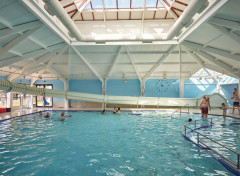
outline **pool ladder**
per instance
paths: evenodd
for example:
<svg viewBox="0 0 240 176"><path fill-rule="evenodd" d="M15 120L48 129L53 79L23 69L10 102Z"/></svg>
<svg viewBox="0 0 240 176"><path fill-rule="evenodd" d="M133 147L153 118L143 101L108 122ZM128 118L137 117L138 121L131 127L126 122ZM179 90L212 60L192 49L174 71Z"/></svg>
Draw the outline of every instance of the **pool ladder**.
<svg viewBox="0 0 240 176"><path fill-rule="evenodd" d="M182 109L183 107L187 107L188 111L188 115L189 113L189 104L185 104L185 105L180 107L175 111L172 113L171 118L172 118L174 114L180 110L180 116L181 118Z"/></svg>
<svg viewBox="0 0 240 176"><path fill-rule="evenodd" d="M184 131L183 135L187 137L188 133L187 133L187 129L191 130L190 131L189 133L192 132L192 134L195 133L197 133L197 137L196 142L189 138L192 142L196 143L197 145L201 147L202 146L205 148L210 150L217 154L222 158L224 159L233 166L239 171L240 171L240 153L222 144L207 136L197 131L197 129L203 128L207 127L212 126L212 118L208 118L211 119L210 125L202 126L201 126L197 128L197 121L203 121L201 120L196 120L193 122L188 122L188 123L184 125ZM217 145L222 147L235 154L236 154L236 160L234 161L219 153L219 152L208 145L207 145L206 141L204 144L203 139L213 142L215 145L213 146L216 146ZM187 125L194 124L194 129Z"/></svg>

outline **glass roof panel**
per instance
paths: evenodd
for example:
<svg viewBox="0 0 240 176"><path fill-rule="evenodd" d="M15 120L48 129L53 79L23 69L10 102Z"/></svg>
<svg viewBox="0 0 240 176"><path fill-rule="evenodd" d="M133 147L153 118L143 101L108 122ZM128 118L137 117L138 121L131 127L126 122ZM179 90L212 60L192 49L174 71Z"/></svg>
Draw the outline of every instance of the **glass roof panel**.
<svg viewBox="0 0 240 176"><path fill-rule="evenodd" d="M76 0L74 1L78 1L76 4L78 8L82 6L84 3L84 1L82 0L80 1ZM90 3L83 9L91 9Z"/></svg>
<svg viewBox="0 0 240 176"><path fill-rule="evenodd" d="M91 9L91 7L90 3L83 9Z"/></svg>
<svg viewBox="0 0 240 176"><path fill-rule="evenodd" d="M118 8L130 8L130 0L118 0Z"/></svg>
<svg viewBox="0 0 240 176"><path fill-rule="evenodd" d="M91 0L92 4L92 8L95 9L102 9L102 0Z"/></svg>
<svg viewBox="0 0 240 176"><path fill-rule="evenodd" d="M158 2L157 8L158 6L158 8L165 7L161 4L163 3Z"/></svg>
<svg viewBox="0 0 240 176"><path fill-rule="evenodd" d="M158 0L146 0L146 8L153 7L151 8L155 8Z"/></svg>
<svg viewBox="0 0 240 176"><path fill-rule="evenodd" d="M132 0L132 8L143 8L144 4L144 0Z"/></svg>
<svg viewBox="0 0 240 176"><path fill-rule="evenodd" d="M104 7L107 8L117 8L116 4L116 0L104 0Z"/></svg>
<svg viewBox="0 0 240 176"><path fill-rule="evenodd" d="M173 2L173 1L174 0L166 0L171 6Z"/></svg>

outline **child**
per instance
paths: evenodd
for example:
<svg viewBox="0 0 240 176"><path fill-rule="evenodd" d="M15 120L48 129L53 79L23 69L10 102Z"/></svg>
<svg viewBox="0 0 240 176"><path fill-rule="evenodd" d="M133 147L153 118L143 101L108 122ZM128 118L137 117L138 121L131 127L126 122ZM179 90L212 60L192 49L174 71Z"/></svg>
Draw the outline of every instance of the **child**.
<svg viewBox="0 0 240 176"><path fill-rule="evenodd" d="M224 120L226 119L226 115L227 107L226 108L225 103L222 103L223 116Z"/></svg>

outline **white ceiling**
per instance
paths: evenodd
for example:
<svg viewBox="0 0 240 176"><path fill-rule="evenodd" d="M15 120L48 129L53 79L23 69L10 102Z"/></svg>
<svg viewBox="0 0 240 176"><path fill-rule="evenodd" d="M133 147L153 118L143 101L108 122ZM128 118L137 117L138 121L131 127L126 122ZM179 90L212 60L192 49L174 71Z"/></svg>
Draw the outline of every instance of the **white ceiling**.
<svg viewBox="0 0 240 176"><path fill-rule="evenodd" d="M0 7L0 75L7 76L10 81L19 78L33 79L35 80L40 78L47 79L57 78L64 79L121 79L123 76L128 79L136 79L161 78L165 75L169 78L188 78L201 68L206 68L238 78L240 77L240 12L240 0L221 0L222 7L216 5L201 14L197 14L197 18L188 28L184 27L180 35L167 40L160 40L160 27L163 33L167 34L176 21L172 16L162 18L149 19L154 10L148 9L144 12L144 20L142 13L129 9L123 12L119 9L112 12L106 12L106 19L104 20L103 10L96 11L92 10L83 10L84 21L77 18L74 22L76 26L84 37L90 41L76 41L68 35L68 31L60 21L50 15L36 3L29 0L1 0ZM179 3L173 1L172 7L184 10L187 6L181 7ZM62 0L60 5L65 6L74 1L72 0ZM113 42L109 43L104 40L106 36L111 37ZM143 41L142 28L148 40ZM118 13L118 18L112 15L107 13ZM132 19L124 19L129 16L131 10ZM182 1L178 0L178 2L190 3L190 1ZM164 7L159 10L168 12ZM209 0L210 4L216 2L213 0ZM154 36L153 40L150 40L149 36ZM89 17L93 15L94 12L94 20ZM71 11L70 7L64 9ZM178 13L180 19L182 13ZM159 9L155 9L157 14ZM91 13L88 18L87 13Z"/></svg>

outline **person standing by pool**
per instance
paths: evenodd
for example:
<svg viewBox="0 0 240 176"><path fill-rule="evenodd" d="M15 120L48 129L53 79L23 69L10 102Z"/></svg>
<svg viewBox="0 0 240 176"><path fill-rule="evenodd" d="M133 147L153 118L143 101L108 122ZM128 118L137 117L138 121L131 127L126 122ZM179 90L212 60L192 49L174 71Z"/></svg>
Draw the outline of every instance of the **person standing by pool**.
<svg viewBox="0 0 240 176"><path fill-rule="evenodd" d="M207 99L204 95L203 98L200 104L200 106L202 117L202 119L204 115L206 119L207 118L208 112L208 107L209 107L211 111L211 109L209 98L207 101Z"/></svg>
<svg viewBox="0 0 240 176"><path fill-rule="evenodd" d="M239 116L240 115L239 102L239 98L237 90L237 88L234 88L233 94L234 95L230 98L233 99L233 104L232 113L230 114L234 114L235 107L237 107L238 111Z"/></svg>
<svg viewBox="0 0 240 176"><path fill-rule="evenodd" d="M225 121L226 117L226 113L227 109L225 105L225 103L222 103L223 117Z"/></svg>

